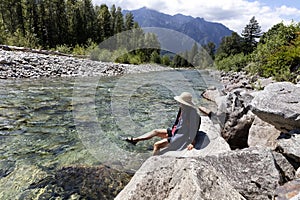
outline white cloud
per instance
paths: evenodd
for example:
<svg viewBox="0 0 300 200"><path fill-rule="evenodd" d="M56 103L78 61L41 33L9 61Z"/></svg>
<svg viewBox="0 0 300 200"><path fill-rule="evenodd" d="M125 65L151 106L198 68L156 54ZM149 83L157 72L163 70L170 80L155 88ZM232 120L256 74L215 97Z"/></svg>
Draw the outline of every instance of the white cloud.
<svg viewBox="0 0 300 200"><path fill-rule="evenodd" d="M201 17L208 21L221 23L240 34L241 32L252 17L255 16L263 31L266 31L274 25L282 21L290 22L293 18L296 22L300 20L300 10L295 8L284 6L273 8L262 4L258 1L251 2L244 0L193 0L189 1L183 0L171 0L169 1L163 0L95 0L92 1L97 4L105 3L109 5L115 4L123 9L131 10L140 8L145 6L145 7L157 10L164 13L173 15L179 13L196 17Z"/></svg>

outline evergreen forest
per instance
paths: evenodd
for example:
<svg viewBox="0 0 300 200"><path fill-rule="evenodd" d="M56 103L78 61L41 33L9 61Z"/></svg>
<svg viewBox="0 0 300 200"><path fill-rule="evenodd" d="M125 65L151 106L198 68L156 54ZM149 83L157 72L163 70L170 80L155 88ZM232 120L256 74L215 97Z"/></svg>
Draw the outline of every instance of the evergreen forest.
<svg viewBox="0 0 300 200"><path fill-rule="evenodd" d="M298 82L300 78L300 23L293 22L289 24L279 23L263 33L257 20L253 16L240 34L234 32L229 36L224 37L218 46L212 42L199 46L195 43L191 50L174 55L160 51L160 45L156 35L152 33L145 33L134 20L134 16L130 12L123 16L121 8L114 5L109 8L106 4L93 5L91 0L0 0L0 44L59 51L65 53L79 55L88 55L92 60L112 61L116 62L138 64L150 62L176 67L197 67L202 68L213 66L220 70L229 71L243 71L265 77L273 77L279 81L287 81ZM109 43L103 42L110 38Z"/></svg>

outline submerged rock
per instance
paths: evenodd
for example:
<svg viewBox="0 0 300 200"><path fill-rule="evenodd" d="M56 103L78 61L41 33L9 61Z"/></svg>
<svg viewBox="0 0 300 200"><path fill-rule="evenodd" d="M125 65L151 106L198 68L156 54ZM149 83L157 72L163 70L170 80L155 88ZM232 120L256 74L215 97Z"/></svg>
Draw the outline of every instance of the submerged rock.
<svg viewBox="0 0 300 200"><path fill-rule="evenodd" d="M105 166L96 166L92 167L82 166L67 166L53 172L46 172L36 166L25 166L27 167L18 168L9 175L1 179L0 180L1 185L5 186L5 188L0 188L0 199L51 199L55 198L62 199L113 199L123 188L129 181L132 175L109 168Z"/></svg>

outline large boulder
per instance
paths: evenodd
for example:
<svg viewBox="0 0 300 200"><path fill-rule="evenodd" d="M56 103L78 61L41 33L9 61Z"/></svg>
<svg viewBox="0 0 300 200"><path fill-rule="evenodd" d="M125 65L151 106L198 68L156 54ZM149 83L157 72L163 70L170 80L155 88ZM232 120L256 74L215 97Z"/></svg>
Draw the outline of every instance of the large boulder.
<svg viewBox="0 0 300 200"><path fill-rule="evenodd" d="M294 134L289 137L291 138L282 138L278 140L278 147L279 151L292 160L295 166L299 167L300 163L300 134Z"/></svg>
<svg viewBox="0 0 300 200"><path fill-rule="evenodd" d="M217 172L215 168L207 163L195 158L187 158L183 159L172 157L161 156L159 157L150 157L137 172L129 183L122 192L117 195L116 200L128 200L145 199L162 200L185 199L227 199L229 200L234 199L239 200L244 198L232 187L221 173Z"/></svg>
<svg viewBox="0 0 300 200"><path fill-rule="evenodd" d="M259 148L252 148L236 151L230 151L216 155L196 158L190 158L163 156L155 156L148 159L136 173L127 186L120 192L116 198L117 200L142 199L156 200L163 199L244 199L270 199L274 198L274 193L279 184L280 176L271 151Z"/></svg>
<svg viewBox="0 0 300 200"><path fill-rule="evenodd" d="M219 123L221 123L222 129L221 134L224 139L230 144L231 149L235 149L239 148L239 149L248 147L248 142L247 144L248 138L249 130L251 126L254 119L254 115L250 111L249 103L250 103L253 97L248 93L244 90L235 90L229 93L221 100L217 100L218 106L218 110L217 115Z"/></svg>
<svg viewBox="0 0 300 200"><path fill-rule="evenodd" d="M254 98L251 103L252 111L255 114L263 120L275 126L279 130L283 132L288 132L295 129L300 129L300 89L299 85L296 85L289 82L277 82L279 83L268 84L263 91L257 92Z"/></svg>
<svg viewBox="0 0 300 200"><path fill-rule="evenodd" d="M252 146L262 146L275 150L277 146L277 139L280 135L280 131L278 130L272 125L262 120L258 117L256 116L251 127L249 131L248 141L248 145L251 147Z"/></svg>
<svg viewBox="0 0 300 200"><path fill-rule="evenodd" d="M232 186L241 194L247 199L271 199L274 195L274 190L278 187L281 178L275 161L271 151L264 148L252 147L246 149L233 151L222 154L215 157L208 157L204 160L206 160L220 172L224 175Z"/></svg>

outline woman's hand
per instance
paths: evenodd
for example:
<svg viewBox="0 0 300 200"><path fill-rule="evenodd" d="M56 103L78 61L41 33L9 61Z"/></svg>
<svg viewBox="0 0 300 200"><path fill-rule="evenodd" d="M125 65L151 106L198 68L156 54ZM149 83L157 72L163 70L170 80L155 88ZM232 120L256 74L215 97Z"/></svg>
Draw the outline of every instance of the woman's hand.
<svg viewBox="0 0 300 200"><path fill-rule="evenodd" d="M195 147L194 146L193 144L189 144L187 147L188 150L191 150Z"/></svg>

